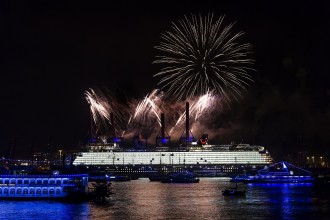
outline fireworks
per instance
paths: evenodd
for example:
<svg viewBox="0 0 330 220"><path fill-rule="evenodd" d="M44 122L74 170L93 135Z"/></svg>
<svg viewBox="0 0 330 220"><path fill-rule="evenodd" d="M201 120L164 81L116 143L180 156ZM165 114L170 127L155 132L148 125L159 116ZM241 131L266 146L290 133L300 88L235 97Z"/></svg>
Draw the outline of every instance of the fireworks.
<svg viewBox="0 0 330 220"><path fill-rule="evenodd" d="M194 101L192 103L190 109L190 114L194 120L194 122L198 121L200 117L208 111L211 111L216 104L216 95L215 95L211 92L207 92L206 94L201 96ZM178 124L182 125L183 123L186 119L186 115L184 112L179 118L176 123L172 128L170 131L170 135Z"/></svg>
<svg viewBox="0 0 330 220"><path fill-rule="evenodd" d="M161 111L158 105L161 101L162 94L159 93L159 90L155 90L157 89L153 90L151 94L146 95L144 99L139 103L135 109L135 112L132 118L133 120L139 118L139 122L145 122L145 121L150 114L157 118L157 122L161 125L160 116Z"/></svg>
<svg viewBox="0 0 330 220"><path fill-rule="evenodd" d="M97 133L101 130L107 130L108 128L108 123L110 119L109 109L110 109L109 103L107 101L104 97L104 96L96 94L96 93L93 89L89 89L91 90L85 92L87 102L90 104L90 108L95 127L95 129L92 133Z"/></svg>
<svg viewBox="0 0 330 220"><path fill-rule="evenodd" d="M96 135L102 138L111 136L111 126L110 113L113 113L115 124L117 134L121 134L122 137L126 131L125 138L133 133L136 128L141 129L146 137L151 138L156 134L161 124L160 114L164 113L166 117L166 123L168 127L172 127L169 134L173 135L178 127L180 130L185 120L185 115L184 110L185 102L173 102L165 101L163 92L155 89L151 93L146 95L141 101L136 100L130 101L130 108L120 105L113 95L110 95L110 92L105 93L100 90L89 89L86 93L85 91L86 99L90 105L93 123L92 135ZM220 98L213 92L209 92L199 97L189 100L190 104L190 119L192 123L199 122L205 122L207 119L206 115L215 109L215 106L218 106ZM129 109L131 109L132 113L128 113Z"/></svg>
<svg viewBox="0 0 330 220"><path fill-rule="evenodd" d="M99 90L97 92L93 89L89 89L89 91L86 91L85 94L87 102L89 103L93 121L94 121L94 128L92 132L94 135L97 134L107 135L109 132L111 123L110 118L110 114L113 113L114 118L114 122L116 125L116 131L124 133L124 128L126 125L125 119L128 118L124 107L117 102L110 93L106 94Z"/></svg>
<svg viewBox="0 0 330 220"><path fill-rule="evenodd" d="M236 100L241 94L241 89L245 89L249 81L252 81L251 77L247 72L253 68L250 67L254 60L248 58L248 54L247 50L251 45L247 43L243 44L238 43L238 39L243 35L243 31L232 35L233 22L227 26L223 25L224 15L218 19L214 19L213 14L209 14L205 17L192 15L190 19L185 16L178 24L172 23L172 30L168 31L161 35L162 42L155 48L164 53L162 56L156 56L156 60L152 63L163 65L161 71L154 75L163 77L159 83L169 96L172 95L178 99L187 99L206 94L210 91L217 93L226 100L230 101L233 96Z"/></svg>

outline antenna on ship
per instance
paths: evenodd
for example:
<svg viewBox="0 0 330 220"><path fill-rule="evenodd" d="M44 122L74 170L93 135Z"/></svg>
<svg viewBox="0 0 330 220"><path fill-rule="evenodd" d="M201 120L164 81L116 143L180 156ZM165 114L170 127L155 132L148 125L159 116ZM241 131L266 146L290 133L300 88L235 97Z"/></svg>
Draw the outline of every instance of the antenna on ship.
<svg viewBox="0 0 330 220"><path fill-rule="evenodd" d="M190 130L189 117L189 102L186 102L186 120L185 133L185 137L182 135L180 139L181 145L185 145L186 146L191 145L191 144L194 140L194 138Z"/></svg>
<svg viewBox="0 0 330 220"><path fill-rule="evenodd" d="M156 140L156 147L168 147L170 143L170 137L165 130L165 118L164 113L161 113L161 136L157 135Z"/></svg>

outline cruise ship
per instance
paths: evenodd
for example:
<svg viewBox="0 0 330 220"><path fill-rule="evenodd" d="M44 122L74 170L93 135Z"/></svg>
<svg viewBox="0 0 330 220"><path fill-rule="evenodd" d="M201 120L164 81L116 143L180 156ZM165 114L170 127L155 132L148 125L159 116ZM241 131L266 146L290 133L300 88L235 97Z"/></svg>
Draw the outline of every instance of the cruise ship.
<svg viewBox="0 0 330 220"><path fill-rule="evenodd" d="M272 159L265 147L246 144L214 145L208 144L208 134L202 134L200 138L196 141L192 136L189 127L189 102L186 105L186 129L185 136L180 138L180 144L173 146L169 145L170 137L165 135L164 114L161 114L161 135L156 138L156 145L151 149L136 148L124 149L120 147L120 139L113 134L113 137L107 141L106 139L93 140L88 143L86 151L77 154L72 164L84 172L102 170L113 174L124 173L140 175L161 170L166 170L170 169L171 171L190 170L194 172L199 176L222 176L245 172L250 169L260 169L272 163ZM133 141L134 144L139 141Z"/></svg>
<svg viewBox="0 0 330 220"><path fill-rule="evenodd" d="M203 171L207 175L216 175L230 173L239 173L244 169L252 168L257 169L264 167L272 162L272 158L264 147L260 146L253 146L246 144L241 144L237 145L212 145L192 146L185 149L179 148L172 150L168 148L157 148L153 151L125 151L118 149L114 149L106 151L95 151L95 149L88 152L82 152L78 154L72 164L78 167L96 167L100 168L101 167L118 172L130 173L153 172L154 168L165 167L189 168L193 169L202 175Z"/></svg>

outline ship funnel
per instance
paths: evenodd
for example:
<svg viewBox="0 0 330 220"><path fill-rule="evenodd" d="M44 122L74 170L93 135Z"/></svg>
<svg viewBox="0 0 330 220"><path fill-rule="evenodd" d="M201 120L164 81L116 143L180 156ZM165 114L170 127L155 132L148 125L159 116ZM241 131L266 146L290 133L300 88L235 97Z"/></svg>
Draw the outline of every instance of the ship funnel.
<svg viewBox="0 0 330 220"><path fill-rule="evenodd" d="M194 143L194 138L192 134L191 133L190 129L189 116L189 102L186 102L186 110L185 114L186 118L185 133L185 136L183 131L181 138L180 136L180 140L181 144L187 146L192 144L193 141Z"/></svg>
<svg viewBox="0 0 330 220"><path fill-rule="evenodd" d="M165 124L164 113L161 113L161 134L162 138L165 138Z"/></svg>
<svg viewBox="0 0 330 220"><path fill-rule="evenodd" d="M189 139L189 102L186 102L186 141L190 140Z"/></svg>
<svg viewBox="0 0 330 220"><path fill-rule="evenodd" d="M170 138L169 136L165 134L165 118L164 113L161 113L161 134L158 133L158 134L156 138L156 147L160 148L158 147L164 148L164 149L169 147L170 142Z"/></svg>

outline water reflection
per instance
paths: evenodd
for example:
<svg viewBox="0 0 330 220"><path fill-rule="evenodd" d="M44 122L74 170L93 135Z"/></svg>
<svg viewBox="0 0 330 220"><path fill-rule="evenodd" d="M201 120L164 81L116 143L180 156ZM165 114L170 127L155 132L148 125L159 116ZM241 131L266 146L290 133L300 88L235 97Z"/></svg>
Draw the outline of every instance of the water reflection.
<svg viewBox="0 0 330 220"><path fill-rule="evenodd" d="M242 185L247 192L245 197L223 197L221 191L233 184L220 178L202 178L200 182L195 184L165 184L158 182L151 182L147 179L142 179L126 182L114 182L112 186L115 194L111 195L109 203L102 205L98 205L92 202L79 204L72 204L46 201L26 202L0 201L0 219L116 219L250 219L327 219L326 216L330 209L329 204L329 196L325 196L323 191L315 191L311 184L254 184Z"/></svg>
<svg viewBox="0 0 330 220"><path fill-rule="evenodd" d="M259 210L266 212L265 216L273 217L283 219L293 219L299 217L304 217L305 214L307 214L304 219L309 216L312 216L313 212L312 207L312 184L300 184L296 183L292 184L288 183L282 184L275 184L248 184L251 200L250 198L252 204L259 204Z"/></svg>
<svg viewBox="0 0 330 220"><path fill-rule="evenodd" d="M43 219L47 220L68 219L89 219L90 213L90 207L88 203L81 203L77 204L73 203L67 203L52 201L0 201L0 219Z"/></svg>
<svg viewBox="0 0 330 220"><path fill-rule="evenodd" d="M206 178L201 180L199 184L164 184L157 182L151 182L147 179L122 183L114 183L113 187L116 195L113 195L111 204L107 207L92 207L92 218L105 219L109 218L138 219L240 219L244 218L277 219L294 219L304 217L303 219L322 218L322 212L315 211L315 207L312 203L312 188L310 184L250 184L245 186L247 191L246 197L224 197L221 193L223 189L229 187L232 183L223 181L217 178Z"/></svg>

